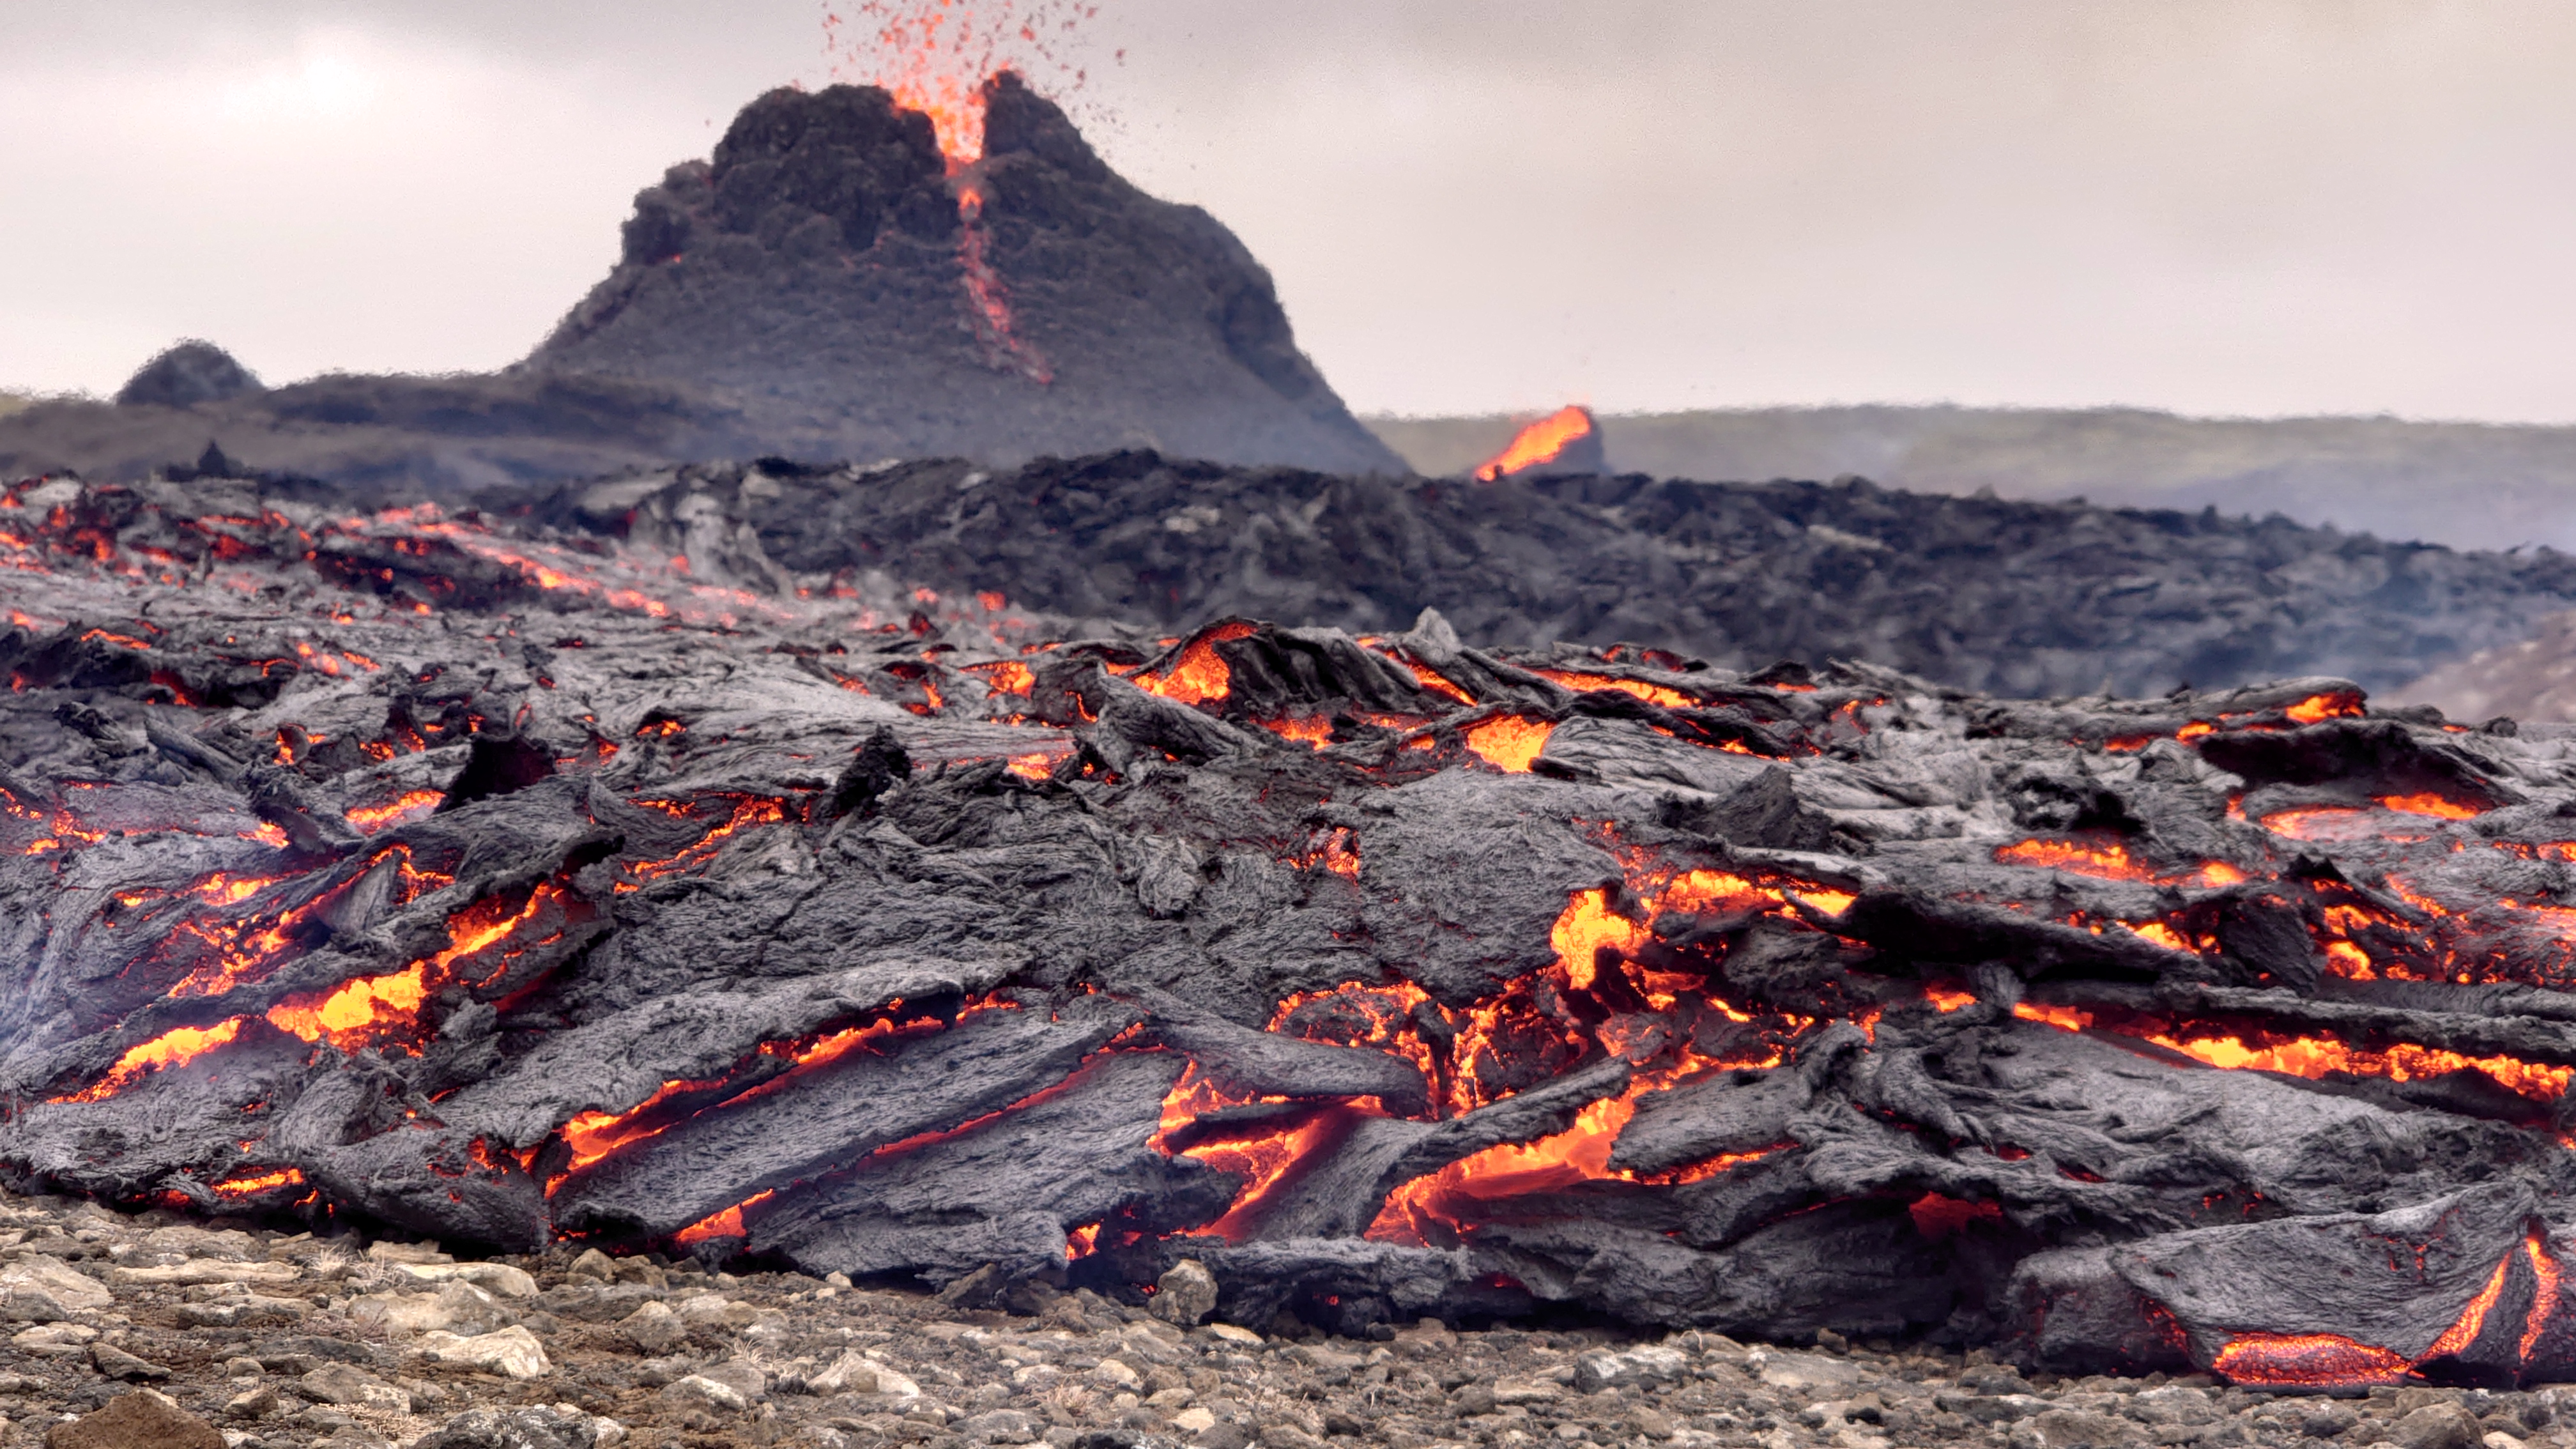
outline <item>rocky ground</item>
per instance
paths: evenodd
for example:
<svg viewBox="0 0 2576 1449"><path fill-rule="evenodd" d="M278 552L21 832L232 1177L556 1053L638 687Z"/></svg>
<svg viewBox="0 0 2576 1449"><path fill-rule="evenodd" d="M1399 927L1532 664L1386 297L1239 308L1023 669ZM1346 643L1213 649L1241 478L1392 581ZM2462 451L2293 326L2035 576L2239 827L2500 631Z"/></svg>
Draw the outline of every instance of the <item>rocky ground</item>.
<svg viewBox="0 0 2576 1449"><path fill-rule="evenodd" d="M1020 1297L1013 1312L964 1306L977 1279L940 1299L788 1274L711 1272L693 1260L619 1259L571 1248L515 1259L458 1263L432 1245L294 1233L0 1194L0 1312L12 1337L0 1360L0 1443L74 1449L415 1445L420 1449L582 1449L808 1444L827 1449L902 1443L937 1449L1044 1442L1059 1449L1319 1449L1324 1442L1412 1449L1661 1442L1679 1446L2090 1446L2383 1445L2414 1449L2576 1445L2576 1386L2513 1394L2431 1387L2375 1388L2360 1398L2286 1397L2190 1379L2027 1376L1990 1355L1839 1339L1791 1350L1692 1332L1647 1342L1596 1327L1455 1329L1427 1319L1374 1340L1334 1339L1284 1319L1265 1330L1198 1322L1214 1287L1186 1265L1140 1310L1085 1293Z"/></svg>

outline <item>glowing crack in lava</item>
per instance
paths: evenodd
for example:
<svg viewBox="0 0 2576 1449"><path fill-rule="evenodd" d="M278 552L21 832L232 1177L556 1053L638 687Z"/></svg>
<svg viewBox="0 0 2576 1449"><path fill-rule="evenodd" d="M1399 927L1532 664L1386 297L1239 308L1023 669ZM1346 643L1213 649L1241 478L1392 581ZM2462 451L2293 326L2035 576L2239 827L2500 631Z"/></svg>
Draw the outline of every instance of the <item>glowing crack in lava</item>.
<svg viewBox="0 0 2576 1449"><path fill-rule="evenodd" d="M2503 1298L2518 1262L2526 1268L2532 1290L2520 1324L2515 1349L2519 1363L2531 1364L2560 1302L2562 1269L2548 1251L2542 1228L2528 1227L2518 1247L2503 1258L2455 1319L2422 1353L2411 1359L2395 1351L2330 1333L2300 1334L2249 1332L2234 1335L2216 1354L2213 1367L2238 1383L2263 1387L2346 1388L2398 1382L2416 1367L2468 1351L2484 1333L2490 1316Z"/></svg>
<svg viewBox="0 0 2576 1449"><path fill-rule="evenodd" d="M1097 5L1022 3L1018 0L862 0L848 17L827 7L822 20L826 55L833 76L882 86L901 107L929 117L954 186L960 217L959 263L981 342L991 360L1043 386L1053 381L1053 370L1036 347L1018 334L1005 285L987 253L988 233L982 222L987 192L979 169L984 159L988 86L1002 71L1059 76L1078 88L1087 76L1057 55L1057 46L1098 11Z"/></svg>
<svg viewBox="0 0 2576 1449"><path fill-rule="evenodd" d="M2524 805L2463 776L2448 728L2368 716L2357 693L2314 683L2130 711L1921 695L1839 668L1774 683L1636 646L1515 649L1283 629L1227 616L1170 639L1051 640L972 587L803 573L766 596L690 578L672 538L552 535L429 508L273 513L238 481L199 494L31 479L0 491L1 565L56 590L11 618L16 729L60 744L0 773L0 873L47 933L11 982L51 1018L85 1022L0 1090L0 1168L115 1202L329 1221L360 1212L351 1171L442 1234L770 1255L814 1272L987 1260L970 1234L1012 1221L1068 1283L1138 1301L1170 1252L1202 1253L1233 1284L1325 1263L1339 1278L1287 1306L1324 1319L1375 1292L1353 1262L1403 1262L1462 1312L1532 1312L1611 1282L1733 1333L1782 1323L1781 1299L1725 1297L1784 1251L1835 1269L1778 1284L1805 1314L1944 1324L1955 1286L2054 1242L2069 1203L2210 1244L2176 1290L2078 1347L2289 1388L2570 1373L2564 1228L2493 1197L2522 1172L2565 1181L2576 923L2555 747L2482 736ZM2410 1228L2373 1296L2442 1303L2401 1338L2333 1301L2193 1307L2281 1222L2347 1223L2272 1189L2338 1182L2356 1141L2421 1164L2427 1190L2492 1194L2436 1272ZM2370 827L2304 843L2237 778L2148 770L2298 729L2370 744L2302 808ZM354 1143L273 1129L299 1093L400 1080ZM494 796L452 784L505 725L551 773ZM1997 793L2026 761L2138 813L2064 813ZM1976 770L1909 766L1906 736L1976 742ZM701 1206L649 1222L615 1213L711 1182ZM57 708L72 690L113 706L78 730ZM2062 1132L2069 1115L2117 1112L2121 1135ZM1604 767L1681 760L1645 790ZM293 789L256 797L224 759ZM2164 740L2143 763L2101 741ZM1762 761L1721 758L1760 728Z"/></svg>
<svg viewBox="0 0 2576 1449"><path fill-rule="evenodd" d="M1570 445L1596 431L1591 412L1578 405L1570 405L1553 414L1525 426L1503 451L1476 469L1473 476L1480 482L1492 482L1559 460Z"/></svg>

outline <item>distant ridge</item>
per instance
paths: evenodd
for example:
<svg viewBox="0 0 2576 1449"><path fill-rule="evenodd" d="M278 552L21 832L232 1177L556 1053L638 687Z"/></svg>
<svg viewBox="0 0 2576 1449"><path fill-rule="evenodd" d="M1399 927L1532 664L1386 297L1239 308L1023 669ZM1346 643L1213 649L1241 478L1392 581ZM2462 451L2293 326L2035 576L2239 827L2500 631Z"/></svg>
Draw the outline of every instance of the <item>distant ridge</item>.
<svg viewBox="0 0 2576 1449"><path fill-rule="evenodd" d="M2106 505L2283 517L2387 538L2491 550L2537 543L2576 552L2576 426L2418 422L2376 417L2206 419L2138 409L2054 410L1870 405L1603 415L1609 465L1616 471L1707 480L1867 477L1881 486L1967 497L1989 487L2000 497L2048 501L2076 497ZM1363 421L1419 471L1437 476L1469 468L1507 442L1519 420L1507 417L1380 418Z"/></svg>

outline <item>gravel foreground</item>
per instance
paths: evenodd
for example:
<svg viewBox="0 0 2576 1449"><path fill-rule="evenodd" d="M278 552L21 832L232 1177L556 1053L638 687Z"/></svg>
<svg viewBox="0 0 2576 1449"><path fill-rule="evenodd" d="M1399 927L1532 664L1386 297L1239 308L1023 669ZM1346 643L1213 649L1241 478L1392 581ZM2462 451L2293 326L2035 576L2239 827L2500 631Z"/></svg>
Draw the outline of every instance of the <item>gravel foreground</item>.
<svg viewBox="0 0 2576 1449"><path fill-rule="evenodd" d="M1194 1264L1175 1269L1143 1310L1086 1293L1016 1288L1007 1308L966 1306L988 1287L970 1277L940 1296L871 1290L794 1274L709 1272L693 1260L623 1259L568 1248L540 1257L457 1262L432 1244L331 1239L0 1193L0 1444L68 1449L273 1449L322 1444L361 1449L693 1449L737 1445L947 1449L1042 1442L1060 1449L1291 1449L1646 1444L1884 1449L1949 1443L2043 1449L2077 1446L2394 1445L2407 1449L2576 1445L2576 1385L2515 1392L2384 1386L2353 1397L2280 1396L2189 1378L2027 1377L1989 1355L1821 1337L1813 1349L1769 1347L1688 1331L1651 1342L1597 1327L1458 1331L1431 1320L1348 1340L1284 1320L1265 1331L1199 1322L1215 1287Z"/></svg>

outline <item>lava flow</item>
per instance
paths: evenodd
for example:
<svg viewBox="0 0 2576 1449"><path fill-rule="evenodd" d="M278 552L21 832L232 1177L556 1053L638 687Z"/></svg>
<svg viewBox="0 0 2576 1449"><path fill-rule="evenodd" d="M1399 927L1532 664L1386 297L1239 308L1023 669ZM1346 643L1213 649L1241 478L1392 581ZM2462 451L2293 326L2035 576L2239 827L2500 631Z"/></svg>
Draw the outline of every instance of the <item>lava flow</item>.
<svg viewBox="0 0 2576 1449"><path fill-rule="evenodd" d="M1579 405L1571 405L1525 426L1502 452L1475 469L1473 475L1478 481L1492 482L1559 461L1574 442L1594 435L1598 428L1589 410Z"/></svg>
<svg viewBox="0 0 2576 1449"><path fill-rule="evenodd" d="M18 902L0 1032L0 1176L115 1203L415 1229L498 1248L560 1240L881 1279L1084 1287L1132 1303L1185 1256L1216 1277L1223 1316L1269 1326L1282 1311L1351 1332L1394 1317L1581 1313L1731 1333L1974 1334L2065 1370L2210 1371L2269 1388L2576 1375L2562 1295L2576 968L2576 795L2547 744L2377 712L2338 680L2139 701L2008 702L1947 694L1863 664L1741 672L1644 646L1477 647L1439 620L1367 638L1225 617L1178 634L1081 626L976 590L788 566L730 517L755 474L695 470L498 509L318 505L305 485L22 482L7 487L5 560L27 599L0 640L15 688L0 696L0 900ZM2366 1260L2404 1269L2327 1298L2242 1292ZM866 475L758 473L817 518Z"/></svg>
<svg viewBox="0 0 2576 1449"><path fill-rule="evenodd" d="M1053 382L1053 370L1036 347L1020 335L1003 280L989 255L989 235L984 220L987 190L979 169L985 154L986 117L992 86L1002 73L1053 72L1079 87L1086 75L1058 57L1056 50L1098 7L984 0L865 0L855 7L856 26L828 7L823 18L825 52L833 73L884 87L900 107L929 117L955 191L960 228L959 265L979 337L990 359L1042 386Z"/></svg>

